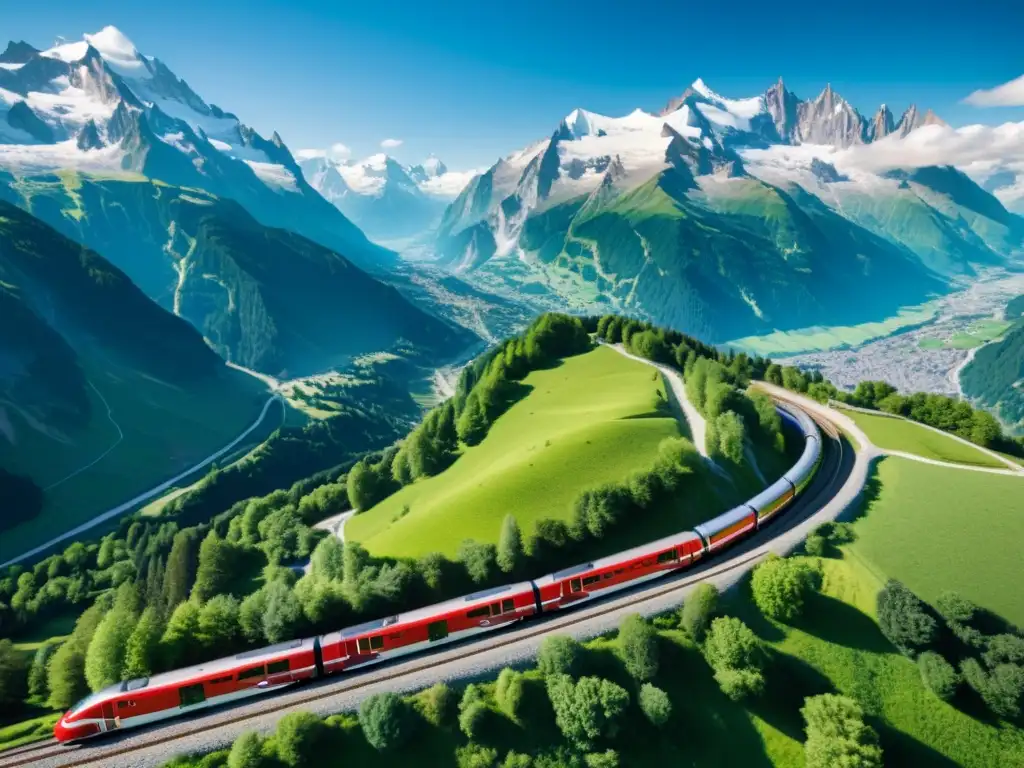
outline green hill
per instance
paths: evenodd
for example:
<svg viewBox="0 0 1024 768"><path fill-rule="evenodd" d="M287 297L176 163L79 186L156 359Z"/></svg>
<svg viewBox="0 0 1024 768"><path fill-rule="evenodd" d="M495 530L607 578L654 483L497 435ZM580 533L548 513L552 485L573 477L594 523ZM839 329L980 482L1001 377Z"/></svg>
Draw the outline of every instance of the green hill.
<svg viewBox="0 0 1024 768"><path fill-rule="evenodd" d="M45 493L42 515L4 534L0 557L38 538L53 536L55 523L64 529L153 485L226 444L255 419L267 397L260 383L227 368L192 326L153 303L122 272L94 252L72 242L22 210L0 200L0 466L17 475L29 476ZM0 527L10 528L27 515L5 505ZM95 461L88 471L76 472Z"/></svg>
<svg viewBox="0 0 1024 768"><path fill-rule="evenodd" d="M98 251L120 268L153 300L191 322L223 357L242 366L284 378L320 372L365 353L389 350L403 340L439 357L452 356L474 340L472 334L433 317L410 303L398 291L365 273L341 255L297 234L261 225L238 204L198 190L175 187L139 176L104 178L71 173L16 179L0 174L0 195L48 223L65 235Z"/></svg>
<svg viewBox="0 0 1024 768"><path fill-rule="evenodd" d="M441 474L410 484L369 510L348 521L345 538L362 543L374 556L415 556L435 551L454 556L464 538L496 542L504 516L514 514L526 539L541 519L571 520L574 499L584 490L627 478L633 471L651 468L662 440L689 434L668 409L662 377L650 367L628 359L604 346L564 360L557 367L533 372L522 382L530 391L497 420L479 445L465 449L456 462ZM613 544L616 548L640 543L696 523L726 504L708 485L704 495L696 495L663 514L630 527L627 542L617 535Z"/></svg>

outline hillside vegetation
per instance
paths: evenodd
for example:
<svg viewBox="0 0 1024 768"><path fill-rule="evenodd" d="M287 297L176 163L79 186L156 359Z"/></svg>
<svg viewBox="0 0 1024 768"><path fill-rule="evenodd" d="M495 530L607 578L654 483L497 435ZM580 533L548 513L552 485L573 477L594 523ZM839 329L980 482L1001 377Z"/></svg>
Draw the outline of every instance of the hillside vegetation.
<svg viewBox="0 0 1024 768"><path fill-rule="evenodd" d="M0 464L10 472L31 478L45 493L42 513L26 526L5 533L0 544L0 560L153 485L226 444L255 419L267 397L258 381L226 368L194 328L150 301L123 273L99 255L71 241L14 206L0 201L0 349L6 362L0 374ZM6 505L0 527L9 528L33 516ZM75 473L93 463L88 472Z"/></svg>
<svg viewBox="0 0 1024 768"><path fill-rule="evenodd" d="M153 300L191 322L223 357L239 365L282 378L306 375L344 364L360 354L391 349L403 340L441 358L456 354L475 340L471 333L438 319L417 308L393 288L370 276L342 255L290 231L263 226L235 201L138 177L126 179L70 174L22 179L5 186L0 173L0 196L34 213L62 233L97 250L126 273Z"/></svg>
<svg viewBox="0 0 1024 768"><path fill-rule="evenodd" d="M528 393L497 420L479 445L466 448L453 465L442 473L407 486L346 525L346 536L363 544L374 555L415 556L435 550L453 556L464 538L496 542L504 516L511 513L528 536L540 518L570 519L575 498L585 488L625 479L633 471L650 466L662 440L683 434L669 410L660 374L607 348L600 348L568 359L555 367L530 373L522 382Z"/></svg>

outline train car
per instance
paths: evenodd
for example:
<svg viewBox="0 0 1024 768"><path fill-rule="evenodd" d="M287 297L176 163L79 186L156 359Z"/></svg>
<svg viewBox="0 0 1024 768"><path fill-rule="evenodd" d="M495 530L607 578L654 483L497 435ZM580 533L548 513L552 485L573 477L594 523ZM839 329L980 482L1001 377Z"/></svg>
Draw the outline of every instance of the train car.
<svg viewBox="0 0 1024 768"><path fill-rule="evenodd" d="M709 554L724 548L757 528L757 514L753 507L743 504L719 515L695 527L695 532L704 541L705 551Z"/></svg>
<svg viewBox="0 0 1024 768"><path fill-rule="evenodd" d="M781 412L797 423L805 439L804 449L796 464L782 477L792 484L796 495L800 495L813 480L821 463L823 455L820 431L809 416L798 410L795 415L784 408L780 408Z"/></svg>
<svg viewBox="0 0 1024 768"><path fill-rule="evenodd" d="M536 579L534 583L538 591L541 610L546 612L566 607L659 577L665 573L688 566L703 557L704 547L698 536L691 532L683 532L597 560L565 569Z"/></svg>
<svg viewBox="0 0 1024 768"><path fill-rule="evenodd" d="M55 737L62 742L78 740L113 730L136 727L279 689L296 682L318 676L318 639L310 638L290 641L150 677L124 681L86 697L68 710L55 726Z"/></svg>
<svg viewBox="0 0 1024 768"><path fill-rule="evenodd" d="M319 637L324 670L327 674L398 657L503 627L539 613L532 582L527 581L482 591L406 613L368 622Z"/></svg>

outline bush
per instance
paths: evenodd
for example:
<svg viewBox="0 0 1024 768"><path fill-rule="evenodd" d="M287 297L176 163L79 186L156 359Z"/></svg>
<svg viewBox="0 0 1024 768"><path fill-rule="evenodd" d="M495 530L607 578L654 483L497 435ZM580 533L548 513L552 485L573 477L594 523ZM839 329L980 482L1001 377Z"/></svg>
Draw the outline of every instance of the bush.
<svg viewBox="0 0 1024 768"><path fill-rule="evenodd" d="M619 642L625 667L631 676L638 680L650 680L657 674L659 663L659 650L657 633L638 613L624 617L620 625Z"/></svg>
<svg viewBox="0 0 1024 768"><path fill-rule="evenodd" d="M753 570L752 590L755 603L766 616L781 621L790 622L802 613L806 597L820 586L820 576L806 561L769 555L770 556Z"/></svg>
<svg viewBox="0 0 1024 768"><path fill-rule="evenodd" d="M371 696L364 700L359 708L358 719L368 742L379 751L387 751L400 748L411 736L415 721L410 716L407 704L400 696L392 693L384 693Z"/></svg>
<svg viewBox="0 0 1024 768"><path fill-rule="evenodd" d="M730 617L724 617L713 620L704 645L704 653L714 672L714 676L722 691L734 701L761 694L765 686L762 670L764 663L764 651L756 635L741 620Z"/></svg>
<svg viewBox="0 0 1024 768"><path fill-rule="evenodd" d="M309 712L295 712L284 716L279 722L275 736L275 740L278 756L283 763L291 768L300 768L315 764L319 757L318 753L323 741L327 727L319 717Z"/></svg>
<svg viewBox="0 0 1024 768"><path fill-rule="evenodd" d="M657 727L661 727L669 720L672 710L670 698L665 691L649 683L645 683L640 687L639 700L640 707L648 720Z"/></svg>
<svg viewBox="0 0 1024 768"><path fill-rule="evenodd" d="M499 707L513 720L518 722L521 718L525 689L523 675L519 672L510 668L506 668L501 671L497 680L495 691L495 700Z"/></svg>
<svg viewBox="0 0 1024 768"><path fill-rule="evenodd" d="M466 706L461 708L459 719L460 730L472 741L480 740L488 730L491 710L483 701L472 701Z"/></svg>
<svg viewBox="0 0 1024 768"><path fill-rule="evenodd" d="M890 579L879 593L877 599L877 613L881 630L890 642L907 655L911 655L933 641L936 631L936 622L926 611L924 604L908 589L900 582Z"/></svg>
<svg viewBox="0 0 1024 768"><path fill-rule="evenodd" d="M805 762L806 768L834 768L839 765L848 768L879 768L883 765L882 754L875 731L863 722L863 712L857 703L847 697L830 694L807 697L801 711L806 723Z"/></svg>
<svg viewBox="0 0 1024 768"><path fill-rule="evenodd" d="M262 768L268 763L263 753L264 740L257 732L246 732L235 739L228 756L227 763L227 768Z"/></svg>
<svg viewBox="0 0 1024 768"><path fill-rule="evenodd" d="M723 667L714 671L714 677L723 693L733 701L741 701L747 698L757 697L763 693L765 686L765 680L761 671L751 668L741 668Z"/></svg>
<svg viewBox="0 0 1024 768"><path fill-rule="evenodd" d="M940 594L936 601L936 610L949 622L955 622L963 624L967 624L972 621L977 610L977 606L966 598L954 591L947 591Z"/></svg>
<svg viewBox="0 0 1024 768"><path fill-rule="evenodd" d="M804 551L808 556L819 557L824 557L828 549L828 541L822 536L812 532L806 537L804 545Z"/></svg>
<svg viewBox="0 0 1024 768"><path fill-rule="evenodd" d="M988 668L993 668L1001 664L1024 664L1024 638L1010 634L1000 634L988 638L986 650L983 654L983 658Z"/></svg>
<svg viewBox="0 0 1024 768"><path fill-rule="evenodd" d="M557 674L564 674L572 676L578 675L582 664L584 649L577 641L567 635L555 635L544 638L538 653L538 668L545 677Z"/></svg>
<svg viewBox="0 0 1024 768"><path fill-rule="evenodd" d="M419 697L422 714L427 721L436 726L444 726L454 717L458 704L458 697L455 691L443 682L439 682L422 692Z"/></svg>
<svg viewBox="0 0 1024 768"><path fill-rule="evenodd" d="M714 620L708 633L704 648L705 654L711 666L716 669L727 667L739 669L748 668L759 670L763 668L764 654L759 638L740 620L733 617L722 617Z"/></svg>
<svg viewBox="0 0 1024 768"><path fill-rule="evenodd" d="M717 607L718 591L714 585L707 583L699 584L684 605L681 612L681 626L695 641L699 642L703 640Z"/></svg>
<svg viewBox="0 0 1024 768"><path fill-rule="evenodd" d="M597 753L590 753L584 756L584 761L588 768L618 768L620 761L618 753L614 750L609 749L603 752Z"/></svg>
<svg viewBox="0 0 1024 768"><path fill-rule="evenodd" d="M1001 664L987 673L976 659L970 658L962 662L961 669L964 680L983 700L990 711L1003 719L1013 719L1019 717L1024 693L1024 668L1013 664Z"/></svg>
<svg viewBox="0 0 1024 768"><path fill-rule="evenodd" d="M3 638L0 642L0 712L7 711L14 711L28 694L28 666L23 655L15 650L11 641Z"/></svg>
<svg viewBox="0 0 1024 768"><path fill-rule="evenodd" d="M610 738L616 735L622 717L628 707L629 695L626 690L607 680L595 677L584 677L575 683L568 675L556 674L547 679L547 692L556 716L556 724L567 739L583 749L589 748L600 738Z"/></svg>
<svg viewBox="0 0 1024 768"><path fill-rule="evenodd" d="M458 768L492 768L497 765L498 757L498 753L496 749L477 744L471 743L457 748L455 756Z"/></svg>
<svg viewBox="0 0 1024 768"><path fill-rule="evenodd" d="M917 661L924 685L942 700L949 700L955 695L959 682L959 676L954 668L938 653L927 651L920 654Z"/></svg>

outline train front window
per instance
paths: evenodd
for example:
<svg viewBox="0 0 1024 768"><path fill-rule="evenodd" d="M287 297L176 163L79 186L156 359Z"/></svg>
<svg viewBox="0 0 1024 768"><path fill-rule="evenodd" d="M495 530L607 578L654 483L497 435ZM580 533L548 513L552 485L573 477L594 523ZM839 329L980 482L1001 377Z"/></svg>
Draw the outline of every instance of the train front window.
<svg viewBox="0 0 1024 768"><path fill-rule="evenodd" d="M87 696L80 700L70 708L69 712L77 714L86 708L96 703L101 699L101 694L95 693Z"/></svg>

